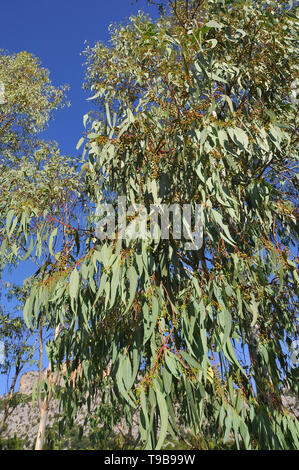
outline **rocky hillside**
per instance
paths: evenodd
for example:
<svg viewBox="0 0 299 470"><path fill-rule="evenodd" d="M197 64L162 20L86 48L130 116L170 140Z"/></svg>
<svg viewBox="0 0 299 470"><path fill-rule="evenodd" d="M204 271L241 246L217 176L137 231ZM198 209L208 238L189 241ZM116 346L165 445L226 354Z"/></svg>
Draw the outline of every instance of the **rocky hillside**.
<svg viewBox="0 0 299 470"><path fill-rule="evenodd" d="M31 371L22 375L20 382L20 386L18 391L14 397L17 403L7 421L7 426L2 437L7 438L12 438L16 436L20 439L27 442L25 448L31 449L35 441L39 424L39 411L38 404L33 405L32 400L32 390L38 379L38 371ZM57 400L51 399L49 407L49 413L48 428L52 428L58 421L60 417ZM83 406L80 411L76 419L76 428L82 425L88 412L87 406ZM113 433L125 435L128 431L124 421L113 429ZM0 423L2 418L5 400L7 399L7 395L3 395L0 399ZM131 435L135 440L137 436L137 422L131 431ZM99 404L95 403L90 412ZM45 377L46 370L42 373ZM88 434L89 428L86 433Z"/></svg>
<svg viewBox="0 0 299 470"><path fill-rule="evenodd" d="M2 437L7 438L11 438L15 436L25 441L26 443L24 448L31 449L34 444L38 429L39 421L39 409L37 403L33 406L31 397L34 384L38 379L38 372L32 371L23 374L20 380L20 386L18 392L15 396L17 403L9 417L7 423L7 427ZM292 396L289 396L286 392L283 398L283 404L288 409L298 418L299 416L299 400ZM49 408L49 419L48 428L55 426L60 418L57 401L51 400ZM116 435L127 436L128 430L124 422L114 427L112 432ZM81 410L76 420L76 427L82 425L88 412L85 406ZM138 416L135 423L129 434L132 439L136 439L138 433L137 428ZM0 422L3 415L4 402L7 396L3 395L0 399ZM90 432L88 428L86 435ZM98 405L95 403L94 407Z"/></svg>

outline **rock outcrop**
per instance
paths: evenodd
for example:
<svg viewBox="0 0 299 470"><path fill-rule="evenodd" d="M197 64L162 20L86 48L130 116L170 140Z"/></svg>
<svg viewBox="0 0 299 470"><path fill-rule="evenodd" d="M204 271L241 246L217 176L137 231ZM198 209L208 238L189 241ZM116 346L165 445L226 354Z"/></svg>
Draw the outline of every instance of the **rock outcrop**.
<svg viewBox="0 0 299 470"><path fill-rule="evenodd" d="M31 371L25 373L21 376L19 389L16 395L20 401L11 412L7 421L7 426L2 437L7 438L11 438L15 435L28 443L26 449L32 449L37 435L40 418L40 413L38 403L33 404L31 397L33 388L39 377L39 371ZM59 405L57 400L51 399L49 405L48 422L47 427L49 428L60 419ZM78 412L75 422L78 426L83 425L85 419L88 414L88 409L87 405L83 405ZM121 433L125 434L129 432L124 419L112 429L117 434ZM131 433L132 437L136 440L138 433L138 420L136 416ZM90 413L92 414L95 409L100 405L100 397L91 406ZM0 422L3 415L3 408L1 408L1 402L7 398L7 395L3 395L0 399ZM42 373L42 380L47 377L47 368ZM86 427L84 433L86 436L90 432L90 428ZM63 377L61 381L63 384Z"/></svg>
<svg viewBox="0 0 299 470"><path fill-rule="evenodd" d="M12 437L16 434L19 438L28 441L27 449L32 448L37 434L40 416L39 408L36 402L33 406L31 398L32 390L39 377L38 371L31 371L23 374L20 380L20 386L17 396L20 396L20 402L15 407L8 419L6 429L3 437ZM299 403L297 398L285 391L282 400L284 406L298 418L299 416ZM58 402L52 398L49 405L48 427L50 427L59 420L60 416ZM79 426L83 424L88 412L87 406L84 405L79 411L75 421ZM118 425L113 428L115 433L127 434L128 430L125 424L124 419ZM136 439L138 432L138 417L136 413L134 425L131 431L132 438ZM91 413L101 403L99 398L91 408ZM3 414L3 407L0 406L0 422ZM47 374L46 368L42 373L42 378L45 378ZM0 397L0 403L6 399L6 394ZM87 435L90 429L86 429Z"/></svg>
<svg viewBox="0 0 299 470"><path fill-rule="evenodd" d="M39 372L37 371L31 371L23 374L20 379L20 384L19 388L18 393L27 395L31 395L33 387L35 382L37 382L39 377ZM46 376L46 371L45 369L42 373L42 381Z"/></svg>

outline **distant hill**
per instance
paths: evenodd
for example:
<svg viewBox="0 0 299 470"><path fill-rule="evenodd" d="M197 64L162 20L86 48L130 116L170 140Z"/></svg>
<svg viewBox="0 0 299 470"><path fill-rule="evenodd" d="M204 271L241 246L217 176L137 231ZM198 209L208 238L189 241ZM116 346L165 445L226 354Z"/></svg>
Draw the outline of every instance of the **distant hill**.
<svg viewBox="0 0 299 470"><path fill-rule="evenodd" d="M37 402L33 407L32 400L32 391L34 384L38 379L38 371L31 371L23 374L20 379L20 386L18 391L14 396L15 406L7 421L7 427L2 438L12 438L15 436L21 440L24 449L31 449L34 445L39 423L39 410ZM49 408L48 435L54 437L59 441L59 448L93 448L89 438L90 428L85 429L83 437L79 439L79 426L83 425L86 416L88 412L87 407L84 405L78 414L74 429L68 430L64 436L58 438L58 422L61 416L59 412L58 404L57 400L52 399L50 403ZM131 430L128 429L124 420L108 432L111 446L116 445L115 443L120 436L123 441L131 442L135 440L138 434L138 417L136 416L135 423ZM299 415L299 402L297 398L285 392L283 399L284 406L294 414L298 419ZM3 414L4 405L7 395L0 396L0 421ZM94 404L91 411L99 405L99 401ZM170 441L166 444L172 448L173 444ZM185 447L183 443L178 447L181 449ZM45 375L46 369L43 373Z"/></svg>

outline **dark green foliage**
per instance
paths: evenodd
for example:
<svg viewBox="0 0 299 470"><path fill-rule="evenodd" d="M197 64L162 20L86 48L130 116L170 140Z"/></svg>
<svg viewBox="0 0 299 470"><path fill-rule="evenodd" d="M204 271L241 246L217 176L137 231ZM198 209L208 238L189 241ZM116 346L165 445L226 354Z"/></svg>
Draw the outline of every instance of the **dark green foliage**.
<svg viewBox="0 0 299 470"><path fill-rule="evenodd" d="M38 328L42 320L49 329L56 327L57 337L47 345L47 353L53 370L65 373L65 388L55 389L70 427L82 405L87 404L89 415L93 399L101 399L99 407L108 429L122 417L131 425L137 413L140 439L136 445L159 450L169 438L179 442L184 438L182 429L187 428L190 446L231 446L241 449L298 449L298 421L282 404L282 394L285 387L296 395L298 384L287 346L295 339L298 277L296 256L293 252L299 235L296 221L298 117L297 110L298 54L296 9L282 1L227 0L195 3L180 0L170 3L169 13L155 21L141 13L126 25L111 27L111 45L97 44L86 49L86 89L91 91L96 111L83 117L86 132L76 147L83 148L81 174L57 153L36 173L36 163L24 161L30 175L29 183L19 166L18 173L26 183L24 196L20 197L15 185L6 193L1 252L3 264L18 263L33 253L42 261L25 304L24 317L28 328ZM178 239L171 228L168 240L163 238L159 225L156 237L135 238L101 237L94 228L101 218L95 214L95 207L108 200L117 212L117 196L126 196L127 206L135 207L135 213L127 214L127 223L137 219L136 203L146 208L148 228L151 205L200 205L203 209L203 242L200 248L190 249L188 233ZM105 438L98 430L98 421L90 420L100 442ZM49 205L49 185L57 192ZM4 182L12 180L12 175L5 173Z"/></svg>
<svg viewBox="0 0 299 470"><path fill-rule="evenodd" d="M5 438L0 438L0 450L24 450L26 443L25 441L20 439L15 435L13 438L3 439Z"/></svg>

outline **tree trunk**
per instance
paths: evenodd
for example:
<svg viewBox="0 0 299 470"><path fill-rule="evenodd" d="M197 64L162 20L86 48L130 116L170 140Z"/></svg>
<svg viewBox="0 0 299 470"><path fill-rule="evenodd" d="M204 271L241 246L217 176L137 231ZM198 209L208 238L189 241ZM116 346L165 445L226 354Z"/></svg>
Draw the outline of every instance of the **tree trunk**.
<svg viewBox="0 0 299 470"><path fill-rule="evenodd" d="M40 409L40 422L36 442L35 446L35 450L42 450L43 448L44 442L47 423L48 419L49 405L51 398L52 394L51 389L52 384L51 383L51 377L52 373L51 364L49 364L47 371L47 375L49 387L48 388L49 392L47 396L45 396L43 403ZM59 324L55 330L53 341L56 339L59 333L60 329ZM40 360L40 378L41 376L41 367L42 363ZM39 338L43 339L42 338L41 333ZM42 340L40 346L42 349Z"/></svg>
<svg viewBox="0 0 299 470"><path fill-rule="evenodd" d="M44 442L47 423L48 418L49 402L48 397L45 397L42 408L41 407L40 414L40 422L37 437L35 446L35 450L42 450L43 448Z"/></svg>
<svg viewBox="0 0 299 470"><path fill-rule="evenodd" d="M9 410L12 397L14 393L14 390L17 379L20 372L20 369L17 364L16 369L16 371L11 385L7 401L5 405L3 416L1 420L0 427L0 435L1 435L4 429L6 421L9 415Z"/></svg>

